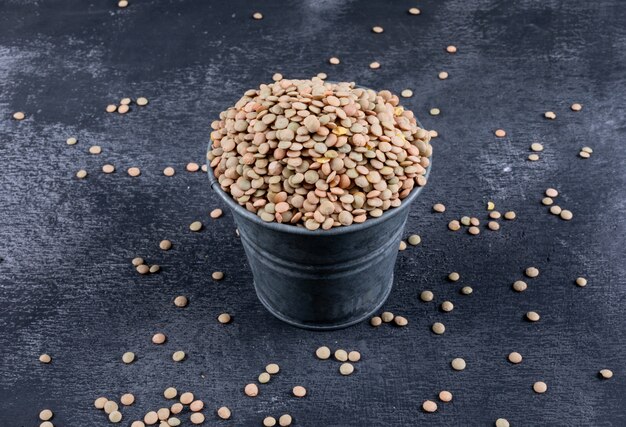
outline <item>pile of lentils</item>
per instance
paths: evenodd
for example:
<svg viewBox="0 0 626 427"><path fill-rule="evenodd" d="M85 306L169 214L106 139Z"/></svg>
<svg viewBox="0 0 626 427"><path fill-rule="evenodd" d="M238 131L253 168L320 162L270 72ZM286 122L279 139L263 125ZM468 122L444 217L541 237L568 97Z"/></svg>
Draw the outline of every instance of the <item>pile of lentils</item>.
<svg viewBox="0 0 626 427"><path fill-rule="evenodd" d="M318 77L307 80L291 80L275 74L273 82L247 91L235 105L220 114L220 119L212 123L212 145L207 157L221 188L248 210L255 213L264 221L300 225L310 230L325 229L365 222L369 217L379 217L388 209L399 206L415 187L424 186L432 152L429 132L419 127L412 112L401 107L397 96L386 90L378 91L356 87L354 83L329 83Z"/></svg>

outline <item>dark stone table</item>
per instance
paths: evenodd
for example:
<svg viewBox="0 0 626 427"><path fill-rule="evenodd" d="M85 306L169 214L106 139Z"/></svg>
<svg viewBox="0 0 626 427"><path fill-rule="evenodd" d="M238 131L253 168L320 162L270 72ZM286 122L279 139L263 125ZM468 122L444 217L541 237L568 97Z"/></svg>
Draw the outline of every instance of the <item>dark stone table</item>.
<svg viewBox="0 0 626 427"><path fill-rule="evenodd" d="M266 415L291 414L299 426L490 426L501 416L515 426L626 426L626 273L625 266L626 164L626 8L622 0L574 1L347 1L229 2L132 0L125 10L113 1L0 1L0 11L0 426L37 426L40 409L53 409L55 426L106 426L109 420L92 406L95 397L134 393L136 404L123 410L125 427L149 410L167 406L161 392L169 386L192 391L206 403L207 425L257 426ZM413 207L405 235L420 233L423 243L398 254L395 288L384 308L409 318L407 328L358 326L334 332L316 333L286 326L268 314L257 300L230 213L211 221L207 212L221 204L202 173L185 172L186 163L203 159L212 120L245 90L270 80L275 71L290 77L309 77L325 71L332 80L350 80L372 88L415 91L403 104L414 110L427 128L439 131L429 185ZM352 377L339 376L337 361L317 361L312 353L319 345L358 350L364 355ZM280 363L281 371L253 400L241 392L271 362ZM575 214L569 223L549 214L540 201L549 186L561 191L557 203ZM147 96L150 105L122 115L105 113L105 106L126 97ZM514 210L518 216L496 232L484 228L489 199L500 212ZM448 231L447 222L467 214L482 219L480 236ZM432 415L421 411L421 403L447 388L455 398ZM531 264L542 272L524 293L515 293L510 287ZM162 266L162 273L140 277L129 263L137 255ZM526 161L533 141L546 146L538 162ZM213 411L224 404L234 412L231 421L219 421ZM457 373L449 367L453 357L465 357L468 369ZM157 330L168 334L168 344L156 347L149 339ZM289 390L299 383L310 391L305 399L292 398ZM180 310L171 303L175 295L188 295L190 306ZM235 316L232 325L219 325L215 319L224 310ZM444 336L434 336L429 327L438 320L448 327ZM420 302L419 293L426 288L435 291L435 303ZM130 366L120 362L124 351L134 351L139 359ZM187 361L174 364L170 355L180 348L188 353ZM545 395L534 394L532 384L541 379L549 385ZM197 219L206 224L202 233L191 233L187 226ZM538 324L522 320L528 309L540 312ZM511 350L525 356L520 366L506 361ZM593 157L584 161L577 154L582 146L593 147ZM166 237L175 243L169 252L160 251L157 243ZM436 307L447 298L456 305L450 314ZM125 173L129 166L141 167L141 176L133 179ZM597 377L602 367L614 370L611 381ZM100 171L104 163L114 164L118 171L107 176ZM448 206L444 215L431 212L436 201ZM457 284L445 280L451 270L462 274ZM211 271L225 271L224 281L211 281ZM54 357L50 366L37 361L42 352ZM589 279L586 289L573 284L578 275ZM162 176L166 165L177 168L175 177ZM88 154L90 145L102 145L102 155ZM472 296L458 293L464 284L474 287ZM25 111L25 121L12 120L14 111ZM82 181L74 176L83 167L90 174ZM419 17L406 13L413 5L422 9ZM507 138L494 137L497 127L507 130ZM327 64L332 55L343 60L337 67ZM459 47L455 55L444 52L449 43ZM568 108L576 101L584 106L577 114ZM64 143L70 135L79 138L75 147ZM549 109L558 115L554 121L542 117ZM432 106L442 110L437 118L427 114ZM384 34L372 34L373 25L384 26ZM443 82L436 77L443 69L451 76ZM382 63L378 71L367 67L372 60ZM250 19L257 9L265 19Z"/></svg>

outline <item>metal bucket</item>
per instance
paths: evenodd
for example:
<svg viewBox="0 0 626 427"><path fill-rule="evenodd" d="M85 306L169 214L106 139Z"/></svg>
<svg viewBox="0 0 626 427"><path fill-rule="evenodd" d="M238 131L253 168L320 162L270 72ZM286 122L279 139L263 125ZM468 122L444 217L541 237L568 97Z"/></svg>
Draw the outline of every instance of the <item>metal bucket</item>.
<svg viewBox="0 0 626 427"><path fill-rule="evenodd" d="M207 163L210 185L229 207L232 212L254 279L254 284L259 300L273 315L289 324L306 329L325 330L344 328L365 320L378 311L387 299L393 285L393 272L400 242L411 205L423 188L415 187L399 207L387 209L379 218L369 218L363 223L337 227L327 230L320 229L313 231L287 224L265 222L255 214L240 205L228 194L222 190L213 173L211 166ZM425 176L431 171L429 166Z"/></svg>

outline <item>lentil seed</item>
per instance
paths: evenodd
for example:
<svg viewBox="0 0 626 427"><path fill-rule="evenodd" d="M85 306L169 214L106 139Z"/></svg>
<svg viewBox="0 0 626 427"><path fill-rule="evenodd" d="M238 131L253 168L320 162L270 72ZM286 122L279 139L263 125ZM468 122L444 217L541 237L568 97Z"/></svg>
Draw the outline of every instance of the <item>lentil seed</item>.
<svg viewBox="0 0 626 427"><path fill-rule="evenodd" d="M135 399L134 395L128 393L121 396L120 401L124 406L129 406L133 404L135 400Z"/></svg>
<svg viewBox="0 0 626 427"><path fill-rule="evenodd" d="M254 20L259 20L263 19L263 15L259 12L254 12L252 16Z"/></svg>
<svg viewBox="0 0 626 427"><path fill-rule="evenodd" d="M409 98L413 96L413 91L409 89L406 89L401 92L401 96L404 98Z"/></svg>
<svg viewBox="0 0 626 427"><path fill-rule="evenodd" d="M560 213L560 218L567 221L571 220L573 217L573 215L571 211L563 209Z"/></svg>
<svg viewBox="0 0 626 427"><path fill-rule="evenodd" d="M500 418L496 420L495 425L497 427L510 427L509 421L503 418Z"/></svg>
<svg viewBox="0 0 626 427"><path fill-rule="evenodd" d="M106 112L111 113L115 112L117 109L117 105L113 104L108 104L106 108Z"/></svg>
<svg viewBox="0 0 626 427"><path fill-rule="evenodd" d="M188 405L192 402L193 402L195 397L193 393L189 392L184 392L186 393L182 393L179 399L180 403L184 405Z"/></svg>
<svg viewBox="0 0 626 427"><path fill-rule="evenodd" d="M495 132L495 136L501 138L506 136L506 132L502 129L497 129Z"/></svg>
<svg viewBox="0 0 626 427"><path fill-rule="evenodd" d="M532 322L536 322L540 320L540 316L537 312L531 311L527 312L526 315L527 320L528 320Z"/></svg>
<svg viewBox="0 0 626 427"><path fill-rule="evenodd" d="M525 271L525 275L530 278L536 278L539 274L539 270L535 267L527 267Z"/></svg>
<svg viewBox="0 0 626 427"><path fill-rule="evenodd" d="M94 155L100 154L102 150L100 146L94 145L95 146L91 146L88 151L89 151L90 154L96 154Z"/></svg>
<svg viewBox="0 0 626 427"><path fill-rule="evenodd" d="M165 176L170 177L174 175L175 174L175 170L173 167L169 167L164 168L163 173Z"/></svg>
<svg viewBox="0 0 626 427"><path fill-rule="evenodd" d="M346 376L352 374L354 371L354 366L350 363L342 363L340 366L339 370L341 374L342 375Z"/></svg>
<svg viewBox="0 0 626 427"><path fill-rule="evenodd" d="M536 154L531 154L528 156L528 160L531 161L538 161L540 157Z"/></svg>
<svg viewBox="0 0 626 427"><path fill-rule="evenodd" d="M212 273L212 279L218 281L222 280L224 277L224 273L220 271L216 271Z"/></svg>
<svg viewBox="0 0 626 427"><path fill-rule="evenodd" d="M107 174L113 173L115 170L115 166L110 164L106 164L102 166L102 171Z"/></svg>
<svg viewBox="0 0 626 427"><path fill-rule="evenodd" d="M157 334L153 335L152 340L153 343L159 345L165 343L166 339L166 338L165 334L161 333L155 333Z"/></svg>
<svg viewBox="0 0 626 427"><path fill-rule="evenodd" d="M77 143L77 139L74 137L69 137L68 139L67 137L66 144L69 145L75 145Z"/></svg>
<svg viewBox="0 0 626 427"><path fill-rule="evenodd" d="M98 409L103 410L105 405L108 400L106 397L100 397L96 399L95 398L94 405L96 409Z"/></svg>
<svg viewBox="0 0 626 427"><path fill-rule="evenodd" d="M287 427L291 425L292 421L292 417L288 414L284 414L280 416L278 422L281 427Z"/></svg>
<svg viewBox="0 0 626 427"><path fill-rule="evenodd" d="M487 225L490 230L495 231L499 230L500 228L500 224L495 221L489 221Z"/></svg>
<svg viewBox="0 0 626 427"><path fill-rule="evenodd" d="M345 350L341 349L339 349L335 351L334 356L336 360L342 362L346 362L348 359L348 354Z"/></svg>
<svg viewBox="0 0 626 427"><path fill-rule="evenodd" d="M429 112L431 116L436 116L440 114L440 109L438 108L431 108Z"/></svg>
<svg viewBox="0 0 626 427"><path fill-rule="evenodd" d="M178 350L180 351L175 351L172 356L172 360L176 362L180 362L184 360L186 356L184 351Z"/></svg>
<svg viewBox="0 0 626 427"><path fill-rule="evenodd" d="M469 295L473 293L473 289L469 286L465 286L461 288L461 293L465 295Z"/></svg>
<svg viewBox="0 0 626 427"><path fill-rule="evenodd" d="M381 314L381 318L383 322L388 323L392 321L394 317L393 313L389 312L384 312Z"/></svg>
<svg viewBox="0 0 626 427"><path fill-rule="evenodd" d="M47 354L41 354L39 357L39 361L42 363L47 364L51 363L51 357Z"/></svg>
<svg viewBox="0 0 626 427"><path fill-rule="evenodd" d="M252 383L245 386L244 391L245 394L250 397L255 397L257 396L259 392L258 388L256 384L255 384Z"/></svg>
<svg viewBox="0 0 626 427"><path fill-rule="evenodd" d="M468 228L468 233L472 235L478 235L480 233L480 229L479 228L475 226L472 226Z"/></svg>
<svg viewBox="0 0 626 427"><path fill-rule="evenodd" d="M559 194L557 190L553 188L549 188L545 190L545 196L553 198L558 197Z"/></svg>
<svg viewBox="0 0 626 427"><path fill-rule="evenodd" d="M159 244L160 249L167 251L167 250L171 249L172 245L171 241L167 240L162 240Z"/></svg>
<svg viewBox="0 0 626 427"><path fill-rule="evenodd" d="M350 351L348 355L348 360L351 362L356 362L360 361L361 357L361 354L357 351Z"/></svg>
<svg viewBox="0 0 626 427"><path fill-rule="evenodd" d="M407 325L408 325L408 321L405 317L401 316L395 316L393 320L396 325L396 326L403 327Z"/></svg>
<svg viewBox="0 0 626 427"><path fill-rule="evenodd" d="M514 364L518 364L522 362L522 358L523 359L521 354L517 352L511 352L508 356L509 363L510 362Z"/></svg>
<svg viewBox="0 0 626 427"><path fill-rule="evenodd" d="M122 414L119 411L115 411L109 414L109 421L113 423L117 423L121 422L122 418Z"/></svg>
<svg viewBox="0 0 626 427"><path fill-rule="evenodd" d="M446 71L442 71L438 73L438 77L440 80L444 80L448 78L449 75L448 74Z"/></svg>
<svg viewBox="0 0 626 427"><path fill-rule="evenodd" d="M271 378L269 374L266 372L262 372L258 377L258 382L262 384L268 383L269 382Z"/></svg>
<svg viewBox="0 0 626 427"><path fill-rule="evenodd" d="M16 112L13 114L13 118L16 120L23 120L25 117L25 113L21 112Z"/></svg>
<svg viewBox="0 0 626 427"><path fill-rule="evenodd" d="M110 401L105 402L104 407L103 406L104 411L107 415L113 412L118 410L119 408L116 402L112 401L108 400Z"/></svg>
<svg viewBox="0 0 626 427"><path fill-rule="evenodd" d="M131 427L145 427L146 424L142 421L134 421L131 425Z"/></svg>
<svg viewBox="0 0 626 427"><path fill-rule="evenodd" d="M119 114L123 114L127 113L130 109L129 105L125 104L121 104L123 105L118 106L117 111Z"/></svg>
<svg viewBox="0 0 626 427"><path fill-rule="evenodd" d="M271 427L275 426L277 422L275 418L271 416L266 416L268 417L264 418L263 423L264 427Z"/></svg>
<svg viewBox="0 0 626 427"><path fill-rule="evenodd" d="M217 412L218 417L225 420L229 419L231 416L231 412L229 408L224 406L218 409Z"/></svg>
<svg viewBox="0 0 626 427"><path fill-rule="evenodd" d="M174 304L178 307L186 307L188 303L188 301L187 297L183 296L177 296L174 300Z"/></svg>
<svg viewBox="0 0 626 427"><path fill-rule="evenodd" d="M223 324L227 324L231 322L232 319L229 313L223 313L219 315L217 319L219 323Z"/></svg>
<svg viewBox="0 0 626 427"><path fill-rule="evenodd" d="M305 396L306 396L307 392L305 388L302 386L295 386L292 391L294 396L297 397L301 398Z"/></svg>
<svg viewBox="0 0 626 427"><path fill-rule="evenodd" d="M370 321L371 326L377 327L381 325L382 324L382 320L381 317L377 316L375 316L371 318Z"/></svg>
<svg viewBox="0 0 626 427"><path fill-rule="evenodd" d="M145 424L150 425L156 424L158 421L158 416L156 411L151 411L147 413L146 413L144 417L144 420Z"/></svg>
<svg viewBox="0 0 626 427"><path fill-rule="evenodd" d="M570 108L571 108L572 111L577 112L581 110L582 109L582 105L578 103L573 103L575 104L572 104Z"/></svg>
<svg viewBox="0 0 626 427"><path fill-rule="evenodd" d="M442 335L445 331L445 325L439 322L437 322L432 325L432 330L435 334L440 335Z"/></svg>
<svg viewBox="0 0 626 427"><path fill-rule="evenodd" d="M194 232L198 232L199 231L203 228L203 224L199 221L195 221L190 224L189 229Z"/></svg>
<svg viewBox="0 0 626 427"><path fill-rule="evenodd" d="M378 34L383 33L384 29L382 27L378 26L374 26L372 29L373 32Z"/></svg>
<svg viewBox="0 0 626 427"><path fill-rule="evenodd" d="M223 212L221 209L217 208L210 212L210 217L214 219L216 219L222 216Z"/></svg>
<svg viewBox="0 0 626 427"><path fill-rule="evenodd" d="M452 360L451 365L453 369L457 371L461 371L465 369L466 367L466 363L464 359L460 358L456 358Z"/></svg>
<svg viewBox="0 0 626 427"><path fill-rule="evenodd" d="M186 170L189 172L194 172L198 171L200 167L197 163L191 162L186 165Z"/></svg>
<svg viewBox="0 0 626 427"><path fill-rule="evenodd" d="M148 99L144 97L138 97L136 100L136 104L139 106L144 106L148 104Z"/></svg>
<svg viewBox="0 0 626 427"><path fill-rule="evenodd" d="M380 63L378 62L374 62L370 63L369 67L372 69L376 69L380 68Z"/></svg>
<svg viewBox="0 0 626 427"><path fill-rule="evenodd" d="M194 412L196 412L201 411L204 407L204 402L200 400L195 400L189 405L189 409Z"/></svg>
<svg viewBox="0 0 626 427"><path fill-rule="evenodd" d="M453 397L451 392L444 390L439 393L439 399L443 402L448 402L452 401Z"/></svg>
<svg viewBox="0 0 626 427"><path fill-rule="evenodd" d="M39 415L40 420L45 421L49 420L53 417L53 413L52 411L48 409L45 409L41 411Z"/></svg>
<svg viewBox="0 0 626 427"><path fill-rule="evenodd" d="M611 370L607 369L603 369L599 371L600 376L604 379L609 379L613 377L613 373Z"/></svg>
<svg viewBox="0 0 626 427"><path fill-rule="evenodd" d="M508 220L514 220L516 217L516 213L512 211L509 211L504 214L504 218Z"/></svg>
<svg viewBox="0 0 626 427"><path fill-rule="evenodd" d="M518 280L514 282L512 286L514 290L518 292L522 292L526 290L527 288L527 283L521 280Z"/></svg>
<svg viewBox="0 0 626 427"><path fill-rule="evenodd" d="M532 143L531 146L531 150L535 152L540 152L544 150L544 148L542 144L538 143Z"/></svg>
<svg viewBox="0 0 626 427"><path fill-rule="evenodd" d="M409 238L407 240L410 245L415 246L421 243L421 238L419 235L415 235L416 234L409 236Z"/></svg>
<svg viewBox="0 0 626 427"><path fill-rule="evenodd" d="M562 209L557 205L552 205L549 210L551 214L555 215L559 215L562 211Z"/></svg>
<svg viewBox="0 0 626 427"><path fill-rule="evenodd" d="M434 296L433 292L428 290L424 290L426 291L422 291L420 295L420 299L425 302L429 302L433 300Z"/></svg>
<svg viewBox="0 0 626 427"><path fill-rule="evenodd" d="M427 400L423 402L422 407L422 408L425 412L432 413L436 411L437 411L437 405L435 402L428 400Z"/></svg>
<svg viewBox="0 0 626 427"><path fill-rule="evenodd" d="M174 399L177 395L178 392L177 392L176 388L172 387L168 387L164 392L163 394L166 399Z"/></svg>
<svg viewBox="0 0 626 427"><path fill-rule="evenodd" d="M399 246L399 250L402 251L406 250L407 246L406 242L402 241L400 241Z"/></svg>
<svg viewBox="0 0 626 427"><path fill-rule="evenodd" d="M191 413L190 419L191 423L197 425L202 424L205 420L205 416L201 413L200 412L196 412L192 414Z"/></svg>
<svg viewBox="0 0 626 427"><path fill-rule="evenodd" d="M421 13L420 9L413 7L408 10L408 13L412 15L419 15Z"/></svg>
<svg viewBox="0 0 626 427"><path fill-rule="evenodd" d="M578 277L575 282L577 286L581 287L585 287L587 284L587 279L583 277Z"/></svg>
<svg viewBox="0 0 626 427"><path fill-rule="evenodd" d="M536 393L541 394L545 393L547 390L547 384L544 382L540 381L533 383L533 389Z"/></svg>
<svg viewBox="0 0 626 427"><path fill-rule="evenodd" d="M265 369L268 374L273 375L278 374L280 370L279 364L271 363L267 365L266 365Z"/></svg>
<svg viewBox="0 0 626 427"><path fill-rule="evenodd" d="M453 220L448 224L448 228L453 231L457 231L460 229L460 225L459 221L455 220Z"/></svg>
<svg viewBox="0 0 626 427"><path fill-rule="evenodd" d="M149 267L149 272L152 273L156 273L160 271L160 266L156 264Z"/></svg>
<svg viewBox="0 0 626 427"><path fill-rule="evenodd" d="M127 352L122 355L122 360L125 364L129 364L135 361L135 354L132 352Z"/></svg>
<svg viewBox="0 0 626 427"><path fill-rule="evenodd" d="M329 59L329 63L333 65L337 65L340 64L340 59L336 57L332 57Z"/></svg>
<svg viewBox="0 0 626 427"><path fill-rule="evenodd" d="M553 199L549 197L544 197L541 202L543 205L548 206L552 205L553 203Z"/></svg>
<svg viewBox="0 0 626 427"><path fill-rule="evenodd" d="M457 47L453 45L450 45L446 47L446 51L449 53L453 54L457 52Z"/></svg>
<svg viewBox="0 0 626 427"><path fill-rule="evenodd" d="M141 173L140 169L137 167L129 167L127 171L128 175L132 177L136 177L140 175Z"/></svg>
<svg viewBox="0 0 626 427"><path fill-rule="evenodd" d="M548 119L552 120L556 119L556 114L554 112L550 111L544 113L544 117Z"/></svg>
<svg viewBox="0 0 626 427"><path fill-rule="evenodd" d="M436 213L441 213L445 212L446 208L445 205L441 204L442 203L438 203L434 205L433 206L433 211L438 212Z"/></svg>
<svg viewBox="0 0 626 427"><path fill-rule="evenodd" d="M450 272L448 276L448 280L455 282L459 280L460 278L460 274L457 272Z"/></svg>
<svg viewBox="0 0 626 427"><path fill-rule="evenodd" d="M451 312L454 308L454 306L452 302L448 301L444 301L441 305L441 310L445 312Z"/></svg>
<svg viewBox="0 0 626 427"><path fill-rule="evenodd" d="M321 360L325 360L329 358L331 353L331 351L328 347L324 346L321 347L320 347L316 350L316 354L317 358Z"/></svg>

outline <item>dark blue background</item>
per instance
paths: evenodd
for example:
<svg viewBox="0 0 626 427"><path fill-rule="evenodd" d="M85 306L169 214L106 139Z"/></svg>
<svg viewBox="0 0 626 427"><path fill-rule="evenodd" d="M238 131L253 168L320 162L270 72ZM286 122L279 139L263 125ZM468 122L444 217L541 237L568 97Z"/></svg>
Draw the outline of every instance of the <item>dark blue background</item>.
<svg viewBox="0 0 626 427"><path fill-rule="evenodd" d="M576 1L425 0L421 1L131 1L128 9L118 9L115 1L0 1L0 306L0 426L36 426L39 409L53 409L55 426L108 426L105 415L92 407L95 397L134 393L137 403L123 410L124 424L166 404L161 392L169 386L192 391L207 403L207 425L259 426L263 417L289 412L299 426L489 426L502 416L514 426L626 426L625 181L626 8L622 0ZM397 92L410 87L416 95L404 101L428 128L438 130L430 182L413 207L405 234L420 233L423 244L399 254L395 288L385 308L409 318L409 327L373 329L366 323L341 331L317 333L287 327L268 314L257 300L230 213L211 221L207 212L221 205L202 174L183 171L187 161L202 162L212 120L244 92L280 72L289 77L310 77L323 70L330 78ZM478 237L447 230L447 222L467 214L485 220L488 199L502 212L515 210L519 218L494 233L484 228ZM359 350L363 357L352 377L340 377L337 362L316 360L312 353L319 345ZM253 400L241 391L272 361L283 369ZM540 201L547 186L561 191L557 203L575 214L569 223L550 215ZM106 105L125 97L147 96L151 104L122 116L103 112ZM451 390L455 400L434 414L424 414L419 406L443 389ZM142 278L129 263L137 255L162 266L162 273ZM542 271L523 294L512 292L511 286L531 264ZM539 162L526 161L531 142L545 144ZM234 412L231 421L218 421L212 411L225 404ZM168 334L168 344L157 348L149 340L157 330ZM468 368L454 373L448 364L453 357L465 357ZM305 400L292 398L289 390L298 383L310 391ZM181 293L191 298L187 309L177 309L170 301ZM536 325L522 320L526 310L537 310L543 317ZM232 325L219 325L214 318L225 310L235 316ZM516 367L505 360L510 351L520 351L525 361ZM122 365L121 354L132 349L139 357L133 365ZM189 354L185 363L173 364L170 355L181 348ZM442 337L429 332L434 321L442 321L448 329ZM447 298L455 304L454 312L442 314L436 307ZM591 159L581 160L576 154L586 144L595 150ZM433 289L436 303L421 303L419 292ZM188 224L201 219L207 227L200 233L189 233ZM549 384L544 396L531 391L537 379ZM605 382L596 375L601 368L613 369L615 377ZM165 237L174 242L171 252L159 251L158 242ZM131 179L125 172L130 165L142 168L142 176ZM114 163L118 172L105 176L100 170L104 163ZM36 358L45 351L54 357L51 365L40 364ZM209 274L218 269L227 275L223 282L212 282ZM436 201L448 206L444 215L430 212ZM19 123L10 118L14 111L26 111L27 119ZM590 280L583 290L572 283L581 274ZM453 285L445 276L457 270L462 279ZM471 297L458 294L463 284L474 287ZM87 154L89 145L103 146L99 156ZM178 173L164 178L162 168L172 165ZM82 167L90 173L84 181L73 176ZM542 118L548 109L557 113L555 122ZM496 128L507 129L507 138L494 138ZM406 13L413 5L423 10L419 17ZM69 135L80 139L75 147L64 144ZM569 111L573 102L584 104L581 113ZM342 58L339 67L327 64L330 56ZM255 10L265 14L261 22L249 18ZM459 48L454 56L443 50L451 43ZM384 34L372 34L373 25L384 26ZM451 75L443 82L436 77L443 69ZM432 106L442 110L436 118L427 113ZM369 70L371 61L380 61L380 70Z"/></svg>

